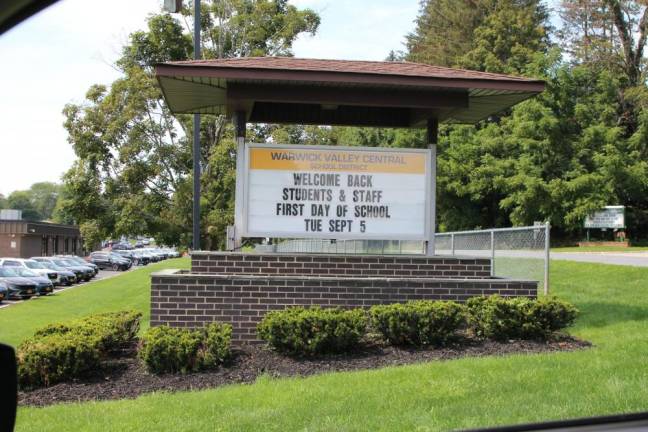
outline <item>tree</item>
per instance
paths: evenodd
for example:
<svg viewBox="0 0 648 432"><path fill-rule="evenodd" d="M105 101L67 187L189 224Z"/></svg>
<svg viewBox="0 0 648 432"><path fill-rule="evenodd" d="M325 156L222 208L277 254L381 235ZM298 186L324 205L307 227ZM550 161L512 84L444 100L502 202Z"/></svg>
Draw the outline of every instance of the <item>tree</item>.
<svg viewBox="0 0 648 432"><path fill-rule="evenodd" d="M7 199L7 208L21 210L23 219L33 221L38 221L43 219L42 215L37 210L31 198L29 191L13 191Z"/></svg>
<svg viewBox="0 0 648 432"><path fill-rule="evenodd" d="M416 21L416 29L407 36L407 60L443 66L455 66L492 72L525 74L527 64L534 62L534 57L548 48L548 11L540 0L426 0L421 2L421 9Z"/></svg>
<svg viewBox="0 0 648 432"><path fill-rule="evenodd" d="M481 21L476 27L472 39L472 49L457 58L456 64L462 68L497 73L532 76L536 73L534 66L540 57L544 55L549 47L549 25L547 9L541 1L535 0L499 0L482 2L488 5Z"/></svg>
<svg viewBox="0 0 648 432"><path fill-rule="evenodd" d="M0 194L0 209L8 208L7 207L7 201L4 195L2 194Z"/></svg>
<svg viewBox="0 0 648 432"><path fill-rule="evenodd" d="M407 56L408 60L442 66L451 66L455 65L459 57L473 48L473 33L483 19L486 12L484 2L479 0L422 0L419 15L415 21L416 27L414 31L406 36Z"/></svg>
<svg viewBox="0 0 648 432"><path fill-rule="evenodd" d="M109 86L95 85L88 90L84 104L68 104L64 110L68 138L78 158L77 163L65 176L65 193L57 212L60 218L73 219L81 223L94 223L105 238L123 235L148 234L167 244L190 244L192 187L191 158L191 115L172 116L165 104L152 72L152 65L158 62L190 59L193 53L190 32L175 18L165 13L149 17L147 30L132 33L116 65L124 74ZM204 58L275 54L290 55L291 44L300 33L317 31L319 16L310 10L300 10L283 0L236 0L227 2L203 1L202 32ZM203 190L208 191L202 198L202 222L204 243L216 247L224 243L223 221L231 219L233 202L223 203L223 199L233 200L233 184L212 175L224 168L223 149L219 148L233 133L223 116L203 116L201 124L201 163L204 174L201 179ZM216 223L211 209L218 206L229 210ZM182 12L188 17L194 7L188 5Z"/></svg>
<svg viewBox="0 0 648 432"><path fill-rule="evenodd" d="M51 220L60 194L61 185L50 182L39 182L31 185L29 190L30 198L36 210L44 220Z"/></svg>

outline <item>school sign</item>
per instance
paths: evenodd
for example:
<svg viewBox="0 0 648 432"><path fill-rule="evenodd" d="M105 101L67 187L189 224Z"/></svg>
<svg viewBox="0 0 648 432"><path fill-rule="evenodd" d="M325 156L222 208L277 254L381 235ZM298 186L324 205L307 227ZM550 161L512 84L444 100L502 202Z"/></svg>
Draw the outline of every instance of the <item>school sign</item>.
<svg viewBox="0 0 648 432"><path fill-rule="evenodd" d="M322 146L308 146L261 144L245 144L245 163L237 176L241 176L244 184L241 227L244 237L370 239L424 240L429 239L432 201L431 155L429 150Z"/></svg>

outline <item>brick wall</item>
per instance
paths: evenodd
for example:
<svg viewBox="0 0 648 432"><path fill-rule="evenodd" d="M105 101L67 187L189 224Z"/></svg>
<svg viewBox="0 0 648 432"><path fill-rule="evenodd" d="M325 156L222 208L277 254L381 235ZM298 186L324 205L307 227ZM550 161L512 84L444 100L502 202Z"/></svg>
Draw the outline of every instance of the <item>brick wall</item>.
<svg viewBox="0 0 648 432"><path fill-rule="evenodd" d="M192 257L192 273L203 274L215 274L298 275L319 276L401 277L440 278L478 278L489 277L491 269L490 259L480 258L405 256L287 254L254 254L219 252L193 252Z"/></svg>
<svg viewBox="0 0 648 432"><path fill-rule="evenodd" d="M472 296L491 295L537 297L537 282L533 281L498 279L456 279L448 278L424 279L415 277L399 278L350 277L273 275L237 275L181 273L174 270L167 270L152 274L151 310L151 326L166 324L179 327L200 327L212 321L228 322L233 325L233 343L256 342L255 328L263 315L269 311L296 305L311 305L353 307L368 307L372 305L417 300L451 300L464 301Z"/></svg>

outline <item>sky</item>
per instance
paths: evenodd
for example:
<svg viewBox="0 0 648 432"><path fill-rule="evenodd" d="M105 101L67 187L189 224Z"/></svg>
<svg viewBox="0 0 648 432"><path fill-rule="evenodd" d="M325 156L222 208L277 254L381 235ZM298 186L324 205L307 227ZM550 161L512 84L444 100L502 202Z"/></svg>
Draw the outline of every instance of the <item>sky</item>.
<svg viewBox="0 0 648 432"><path fill-rule="evenodd" d="M0 193L6 196L14 190L22 190L39 181L59 182L62 174L73 164L75 156L64 128L62 110L66 103L81 103L90 85L97 83L108 84L120 76L112 66L119 55L121 46L127 41L129 33L144 28L147 16L160 10L161 0L62 0L4 34L0 38L0 55L3 60L0 74ZM321 24L317 35L300 37L292 47L297 57L372 60L383 60L391 50L402 50L405 35L413 30L419 7L418 0L291 0L299 8L311 8L321 15Z"/></svg>

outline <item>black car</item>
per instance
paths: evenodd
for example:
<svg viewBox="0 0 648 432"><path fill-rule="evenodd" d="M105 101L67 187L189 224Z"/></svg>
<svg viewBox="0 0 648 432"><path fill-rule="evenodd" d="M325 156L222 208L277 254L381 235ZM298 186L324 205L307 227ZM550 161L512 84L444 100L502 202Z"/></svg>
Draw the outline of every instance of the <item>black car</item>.
<svg viewBox="0 0 648 432"><path fill-rule="evenodd" d="M132 263L130 260L115 253L105 252L92 252L88 261L96 265L101 269L111 269L115 271L123 271L129 269Z"/></svg>
<svg viewBox="0 0 648 432"><path fill-rule="evenodd" d="M38 287L36 283L28 279L19 276L15 269L8 267L0 267L0 282L2 282L8 287L8 298L16 297L24 299L30 298L38 293Z"/></svg>
<svg viewBox="0 0 648 432"><path fill-rule="evenodd" d="M81 280L87 281L91 280L94 276L94 270L87 266L79 266L74 263L62 258L50 257L35 257L34 259L40 262L47 261L45 262L50 262L56 265L74 273L78 282L83 281Z"/></svg>
<svg viewBox="0 0 648 432"><path fill-rule="evenodd" d="M80 266L86 266L91 268L94 270L94 274L97 275L99 271L99 267L96 265L83 259L83 258L76 256L71 256L67 255L65 256L61 256L61 258L65 259L74 263Z"/></svg>

